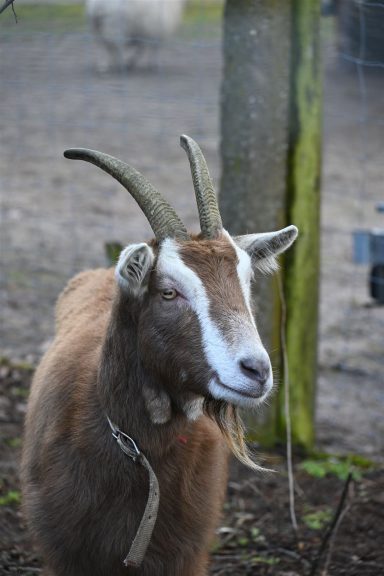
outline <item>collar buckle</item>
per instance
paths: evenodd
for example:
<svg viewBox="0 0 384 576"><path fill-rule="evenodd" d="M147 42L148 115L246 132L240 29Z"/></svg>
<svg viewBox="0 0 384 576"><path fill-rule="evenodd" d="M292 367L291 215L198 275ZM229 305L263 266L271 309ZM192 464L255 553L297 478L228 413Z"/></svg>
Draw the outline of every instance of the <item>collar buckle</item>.
<svg viewBox="0 0 384 576"><path fill-rule="evenodd" d="M108 417L108 421L112 431L112 435L116 440L121 450L135 462L141 453L137 445L133 439L114 425Z"/></svg>

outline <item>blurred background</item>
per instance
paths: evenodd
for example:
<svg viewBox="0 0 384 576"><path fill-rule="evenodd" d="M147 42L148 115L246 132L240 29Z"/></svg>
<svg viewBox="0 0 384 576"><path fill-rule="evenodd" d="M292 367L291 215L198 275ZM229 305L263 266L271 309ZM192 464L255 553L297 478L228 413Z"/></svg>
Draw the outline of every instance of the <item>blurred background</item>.
<svg viewBox="0 0 384 576"><path fill-rule="evenodd" d="M12 370L32 369L53 337L55 300L69 278L84 268L108 265L106 246L113 242L125 244L151 238L151 231L143 215L122 187L95 167L65 160L62 153L68 147L86 147L100 150L127 161L143 173L166 196L191 231L198 231L198 221L188 162L179 144L180 133L191 135L201 145L221 199L228 228L236 230L236 196L224 195L228 143L234 124L248 122L244 108L231 106L228 94L240 89L229 77L237 59L231 60L231 46L247 46L248 37L262 38L267 30L279 30L265 1L266 16L259 28L249 28L246 38L230 29L230 4L220 0L162 0L165 14L158 13L156 34L147 28L131 29L127 48L122 16L110 17L113 2L89 2L87 18L84 1L18 0L14 4L17 22L10 6L0 15L1 141L0 168L0 356L4 386L0 404L0 420L10 425L22 417L25 407L24 393L5 394ZM315 100L320 129L316 132L319 172L315 187L320 193L320 210L315 199L315 220L320 221L321 266L309 250L300 266L316 267L320 285L319 322L308 329L318 335L316 370L316 445L319 450L340 454L358 454L378 463L384 460L384 369L383 246L380 229L384 230L384 213L376 208L383 201L384 97L384 3L377 1L338 0L313 3L316 11L310 14L314 41L311 49L318 90L305 98ZM292 100L289 90L289 59L276 68L273 50L288 41L283 34L269 38L271 50L264 49L260 79L272 95L278 93L278 104L258 91L255 79L255 119L271 137L264 140L269 157L280 154L279 187L284 188L290 148L289 138L282 147L260 117L262 108L269 122L284 117L289 129ZM258 166L258 157L249 157L260 177L255 193L270 186L268 157ZM283 223L294 213L283 190L281 196L286 216L275 220ZM252 215L245 221L243 232L267 231L270 219L266 218L265 228L251 229ZM258 219L271 210L261 191ZM287 13L280 24L282 31L292 22ZM286 88L274 85L278 77L286 77ZM5 426L7 439L15 433ZM167 13L176 12L171 23ZM378 239L372 248L372 235Z"/></svg>

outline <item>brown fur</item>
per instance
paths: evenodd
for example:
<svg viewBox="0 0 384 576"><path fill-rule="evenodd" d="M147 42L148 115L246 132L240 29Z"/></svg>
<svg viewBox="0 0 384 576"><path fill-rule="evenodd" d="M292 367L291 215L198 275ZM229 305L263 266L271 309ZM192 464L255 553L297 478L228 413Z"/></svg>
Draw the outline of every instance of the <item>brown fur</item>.
<svg viewBox="0 0 384 576"><path fill-rule="evenodd" d="M22 478L25 510L29 525L51 576L115 576L133 574L144 576L202 576L207 574L208 550L220 512L225 492L228 451L216 422L204 415L195 422L188 421L179 406L184 389L200 395L199 381L207 368L203 359L195 361L199 351L199 328L194 318L186 313L172 325L172 321L152 306L157 281L156 272L152 273L147 296L140 305L134 306L116 289L112 270L97 270L80 274L70 282L58 300L56 338L38 368L33 382L26 421L22 466ZM150 462L158 477L161 493L159 512L152 539L143 563L139 569L125 568L122 563L133 539L146 503L148 482L145 470L135 464L120 451L111 434L105 414L123 430L133 437ZM171 399L172 417L167 423L158 426L152 423L145 405L142 385L166 390ZM186 366L187 379L182 388L179 378L179 366ZM183 351L177 362L173 358L175 347ZM186 445L177 439L180 435L187 438ZM156 312L156 331L152 326Z"/></svg>
<svg viewBox="0 0 384 576"><path fill-rule="evenodd" d="M211 313L222 333L230 340L231 330L228 321L234 318L240 319L242 317L246 318L248 314L245 304L236 268L237 264L237 255L233 246L222 236L217 240L203 240L197 243L195 242L185 243L181 250L181 256L185 264L189 267L202 279L210 301Z"/></svg>

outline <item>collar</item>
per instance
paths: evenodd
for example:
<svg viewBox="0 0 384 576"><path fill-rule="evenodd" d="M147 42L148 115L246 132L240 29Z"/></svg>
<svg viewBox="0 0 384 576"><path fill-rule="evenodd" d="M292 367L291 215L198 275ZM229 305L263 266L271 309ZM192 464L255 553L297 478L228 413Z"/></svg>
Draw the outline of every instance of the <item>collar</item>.
<svg viewBox="0 0 384 576"><path fill-rule="evenodd" d="M127 556L124 561L125 566L139 567L143 560L149 544L157 517L160 495L158 480L151 466L143 453L141 452L136 443L132 438L118 428L107 416L108 423L112 431L112 435L120 448L133 462L141 465L147 470L149 477L149 490L147 502L141 521Z"/></svg>

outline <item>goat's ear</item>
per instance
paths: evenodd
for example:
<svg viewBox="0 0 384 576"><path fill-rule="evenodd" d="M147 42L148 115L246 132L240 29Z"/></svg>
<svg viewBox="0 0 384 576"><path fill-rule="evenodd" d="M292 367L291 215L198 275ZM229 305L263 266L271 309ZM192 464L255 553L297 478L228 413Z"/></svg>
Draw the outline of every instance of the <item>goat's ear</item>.
<svg viewBox="0 0 384 576"><path fill-rule="evenodd" d="M145 243L128 245L121 253L116 267L115 274L118 284L123 291L134 296L139 296L147 290L148 284L149 274L152 268L154 260L154 254L152 248Z"/></svg>
<svg viewBox="0 0 384 576"><path fill-rule="evenodd" d="M251 258L253 267L257 268L263 272L267 273L275 271L278 267L276 256L288 249L296 239L298 234L298 229L292 225L276 232L253 234L238 236L233 238L237 245L248 253Z"/></svg>

